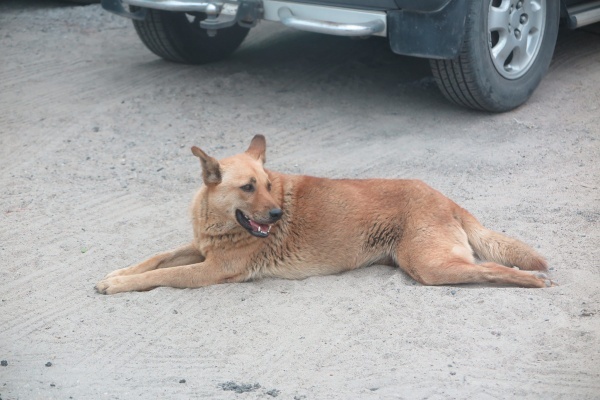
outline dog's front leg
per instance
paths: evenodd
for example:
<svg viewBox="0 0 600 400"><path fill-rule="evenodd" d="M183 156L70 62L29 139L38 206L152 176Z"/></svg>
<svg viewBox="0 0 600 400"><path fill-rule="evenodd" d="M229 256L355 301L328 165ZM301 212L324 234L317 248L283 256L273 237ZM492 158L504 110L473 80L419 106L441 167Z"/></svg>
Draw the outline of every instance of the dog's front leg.
<svg viewBox="0 0 600 400"><path fill-rule="evenodd" d="M146 291L161 286L181 288L196 288L220 283L231 282L239 282L245 280L245 274L226 271L222 268L212 263L204 261L200 263L176 267L156 269L142 273L133 275L125 275L108 277L98 283L96 286L97 291L104 294L112 294L129 291Z"/></svg>
<svg viewBox="0 0 600 400"><path fill-rule="evenodd" d="M204 257L198 250L194 243L191 243L172 250L160 253L139 263L122 269L118 269L106 275L104 279L117 276L132 275L144 273L156 269L173 267L198 263L204 261Z"/></svg>

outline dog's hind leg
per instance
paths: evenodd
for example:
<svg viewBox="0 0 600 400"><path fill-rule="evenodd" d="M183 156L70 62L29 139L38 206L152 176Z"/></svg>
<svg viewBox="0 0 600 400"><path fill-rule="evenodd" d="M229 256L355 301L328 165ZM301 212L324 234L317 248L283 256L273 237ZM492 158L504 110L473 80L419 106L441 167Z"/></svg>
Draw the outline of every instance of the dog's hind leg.
<svg viewBox="0 0 600 400"><path fill-rule="evenodd" d="M192 243L191 243L169 251L160 253L152 257L137 264L124 268L115 270L107 275L104 279L111 277L140 274L149 271L160 268L167 268L198 263L204 261L204 257Z"/></svg>
<svg viewBox="0 0 600 400"><path fill-rule="evenodd" d="M523 271L507 267L491 262L480 264L475 264L463 262L459 260L453 260L436 266L428 266L424 268L417 268L418 272L415 277L420 282L426 285L446 285L468 283L490 283L510 285L531 288L540 288L553 286L552 282L545 273L539 272Z"/></svg>
<svg viewBox="0 0 600 400"><path fill-rule="evenodd" d="M533 288L540 288L554 285L543 272L535 271L524 271L508 267L492 262L476 264L472 254L472 250L461 231L457 230L442 230L438 228L433 232L429 232L414 238L408 243L400 244L396 256L396 260L400 267L416 280L425 285L447 285L469 283L491 283Z"/></svg>

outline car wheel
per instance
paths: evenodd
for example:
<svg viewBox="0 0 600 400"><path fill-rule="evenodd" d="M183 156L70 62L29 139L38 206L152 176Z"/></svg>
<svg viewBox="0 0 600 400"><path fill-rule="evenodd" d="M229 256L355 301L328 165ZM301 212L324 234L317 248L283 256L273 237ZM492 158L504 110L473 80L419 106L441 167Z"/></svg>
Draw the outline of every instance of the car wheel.
<svg viewBox="0 0 600 400"><path fill-rule="evenodd" d="M200 27L200 22L206 18L206 13L186 13L147 9L145 20L132 20L138 35L147 48L155 54L169 61L192 64L200 64L217 61L225 58L238 48L248 33L249 29L236 25L216 31L216 35L210 36L206 30ZM133 6L131 12L139 10Z"/></svg>
<svg viewBox="0 0 600 400"><path fill-rule="evenodd" d="M432 71L439 88L448 99L459 105L475 109L494 112L508 111L524 103L532 94L545 74L551 61L557 37L560 13L558 0L471 0L466 22L465 38L458 57L452 60L430 60Z"/></svg>

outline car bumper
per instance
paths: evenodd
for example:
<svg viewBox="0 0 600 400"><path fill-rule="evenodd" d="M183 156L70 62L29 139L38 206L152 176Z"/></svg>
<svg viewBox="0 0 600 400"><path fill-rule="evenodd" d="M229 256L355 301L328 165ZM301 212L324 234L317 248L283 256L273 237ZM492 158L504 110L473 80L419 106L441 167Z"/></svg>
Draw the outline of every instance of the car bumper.
<svg viewBox="0 0 600 400"><path fill-rule="evenodd" d="M145 8L175 12L199 12L206 13L208 18L200 24L204 29L215 30L238 23L244 26L254 26L259 19L270 21L279 22L289 27L301 30L334 35L359 37L374 36L389 37L391 50L398 54L432 58L454 58L458 53L462 42L466 12L466 0L394 0L394 8L382 9L348 8L349 1L330 1L334 6L314 2L300 1L260 0L212 0L208 1L188 0L102 0L102 6L109 11L134 19L144 19ZM127 6L134 6L133 11Z"/></svg>

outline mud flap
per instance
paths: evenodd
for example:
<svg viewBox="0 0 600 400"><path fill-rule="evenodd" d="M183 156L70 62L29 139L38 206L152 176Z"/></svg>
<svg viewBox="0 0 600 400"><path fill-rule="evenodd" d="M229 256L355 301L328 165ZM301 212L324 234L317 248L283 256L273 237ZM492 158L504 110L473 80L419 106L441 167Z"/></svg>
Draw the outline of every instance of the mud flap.
<svg viewBox="0 0 600 400"><path fill-rule="evenodd" d="M466 0L453 0L439 10L430 12L422 12L402 10L389 11L387 16L388 34L391 50L396 54L420 57L432 59L452 59L458 56L465 34L465 25L468 9Z"/></svg>

